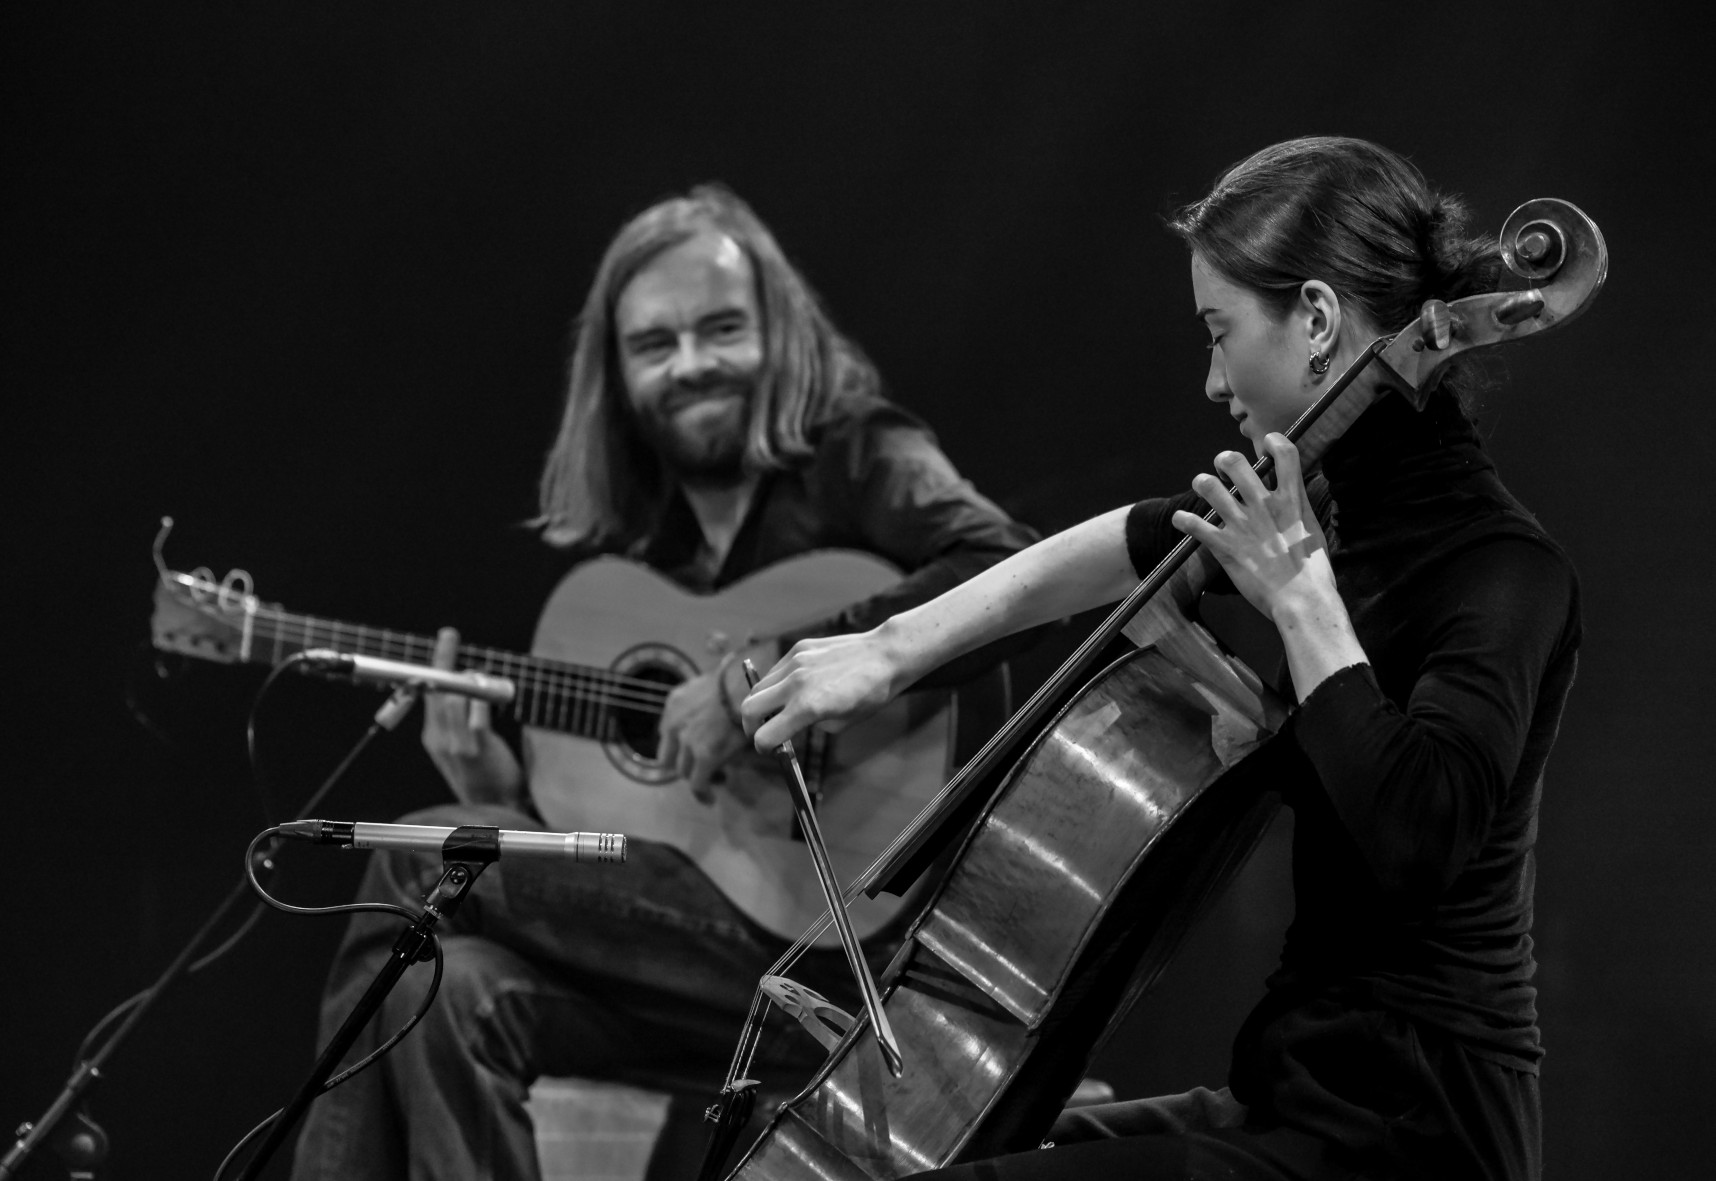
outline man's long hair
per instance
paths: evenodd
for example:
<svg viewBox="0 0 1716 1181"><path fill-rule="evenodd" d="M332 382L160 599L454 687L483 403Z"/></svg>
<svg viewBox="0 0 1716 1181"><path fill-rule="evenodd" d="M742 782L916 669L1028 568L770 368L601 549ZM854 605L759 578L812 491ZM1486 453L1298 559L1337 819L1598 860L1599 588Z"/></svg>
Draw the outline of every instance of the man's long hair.
<svg viewBox="0 0 1716 1181"><path fill-rule="evenodd" d="M534 522L551 545L626 544L644 535L660 506L671 475L635 420L627 397L614 322L615 305L628 283L658 255L704 231L713 230L732 238L752 264L765 353L752 396L742 466L754 474L800 462L812 454L812 431L838 399L877 391L877 374L862 352L835 329L808 284L787 260L771 234L744 202L720 185L704 185L645 210L622 228L603 257L575 329L564 414L540 481L540 514Z"/></svg>

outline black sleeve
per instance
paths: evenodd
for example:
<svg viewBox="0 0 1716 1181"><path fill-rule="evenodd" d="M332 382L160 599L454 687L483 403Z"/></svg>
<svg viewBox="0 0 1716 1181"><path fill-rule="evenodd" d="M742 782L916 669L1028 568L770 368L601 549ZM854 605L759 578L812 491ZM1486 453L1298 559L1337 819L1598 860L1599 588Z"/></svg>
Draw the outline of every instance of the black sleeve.
<svg viewBox="0 0 1716 1181"><path fill-rule="evenodd" d="M1175 496L1145 499L1135 504L1129 512L1125 524L1125 537L1129 558L1139 579L1146 577L1185 536L1171 524L1174 511L1187 510L1200 515L1208 509L1207 504L1194 493L1188 491Z"/></svg>
<svg viewBox="0 0 1716 1181"><path fill-rule="evenodd" d="M789 637L866 631L895 614L924 603L1037 541L1037 532L1011 518L960 475L926 427L902 411L890 408L867 416L831 443L829 461L840 466L828 476L844 514L862 547L886 558L907 573L890 590L855 603L822 624ZM964 680L1032 642L1033 632L990 645L937 670L919 684L931 686Z"/></svg>
<svg viewBox="0 0 1716 1181"><path fill-rule="evenodd" d="M1487 543L1453 558L1437 576L1433 600L1439 612L1428 624L1428 645L1404 708L1387 698L1369 664L1348 667L1321 683L1303 704L1294 721L1295 738L1315 768L1324 789L1384 890L1423 899L1445 890L1485 838L1517 770L1547 671L1569 638L1575 593L1571 569L1560 555L1541 544L1512 538Z"/></svg>
<svg viewBox="0 0 1716 1181"><path fill-rule="evenodd" d="M1135 504L1129 512L1125 524L1125 537L1129 558L1138 577L1145 578L1186 536L1172 525L1173 513L1183 509L1201 517L1209 508L1209 504L1190 490L1173 496L1145 499ZM1332 528L1333 503L1326 479L1318 471L1306 481L1305 487L1313 510L1325 532ZM1219 589L1232 590L1231 582L1223 575Z"/></svg>

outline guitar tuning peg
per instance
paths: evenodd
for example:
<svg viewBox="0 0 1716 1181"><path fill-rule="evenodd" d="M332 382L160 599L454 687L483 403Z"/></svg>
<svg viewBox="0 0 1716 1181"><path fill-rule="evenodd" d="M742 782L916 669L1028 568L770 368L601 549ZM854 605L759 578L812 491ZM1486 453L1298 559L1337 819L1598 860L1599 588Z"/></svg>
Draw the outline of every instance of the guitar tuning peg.
<svg viewBox="0 0 1716 1181"><path fill-rule="evenodd" d="M164 555L164 546L174 526L173 518L169 516L162 516L160 526L152 546L153 559L159 576L163 582L167 581L171 573L165 562Z"/></svg>

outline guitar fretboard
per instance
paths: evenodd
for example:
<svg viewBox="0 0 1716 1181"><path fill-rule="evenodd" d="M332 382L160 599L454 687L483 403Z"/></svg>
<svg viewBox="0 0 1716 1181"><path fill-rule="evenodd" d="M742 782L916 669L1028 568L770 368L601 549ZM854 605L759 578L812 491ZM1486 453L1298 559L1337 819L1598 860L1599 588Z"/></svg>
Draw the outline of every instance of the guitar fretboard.
<svg viewBox="0 0 1716 1181"><path fill-rule="evenodd" d="M504 677L516 684L517 696L507 708L522 724L603 740L618 737L622 728L642 727L652 731L670 686L608 670L483 647L460 645L456 667ZM260 605L228 622L242 630L240 658L275 665L306 649L327 648L346 653L427 665L432 663L436 641L430 637L294 613Z"/></svg>

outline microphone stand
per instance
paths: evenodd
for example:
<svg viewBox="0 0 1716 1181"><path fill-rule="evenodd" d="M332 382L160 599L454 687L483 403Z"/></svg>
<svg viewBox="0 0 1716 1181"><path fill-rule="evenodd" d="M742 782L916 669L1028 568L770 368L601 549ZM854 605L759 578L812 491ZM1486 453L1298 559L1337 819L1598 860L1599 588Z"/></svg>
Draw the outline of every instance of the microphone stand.
<svg viewBox="0 0 1716 1181"><path fill-rule="evenodd" d="M88 1091L101 1076L101 1067L166 990L186 972L194 953L249 890L248 880L242 876L236 887L221 902L150 987L143 992L122 1024L86 1059L78 1063L56 1099L38 1119L20 1124L14 1144L0 1161L0 1181L11 1180L43 1141L53 1138L55 1150L67 1164L71 1181L96 1181L108 1153L108 1137L83 1106ZM378 710L370 726L305 804L297 819L307 818L377 735L395 728L416 701L416 687L400 686ZM278 838L260 852L262 868L272 870ZM62 1132L59 1127L70 1116L76 1126Z"/></svg>
<svg viewBox="0 0 1716 1181"><path fill-rule="evenodd" d="M325 1047L295 1096L274 1118L263 1141L238 1176L238 1181L253 1181L298 1122L394 986L412 963L434 958L434 927L440 919L453 915L481 872L499 857L499 829L481 826L461 826L448 836L443 847L443 872L416 919L397 939L388 960Z"/></svg>

